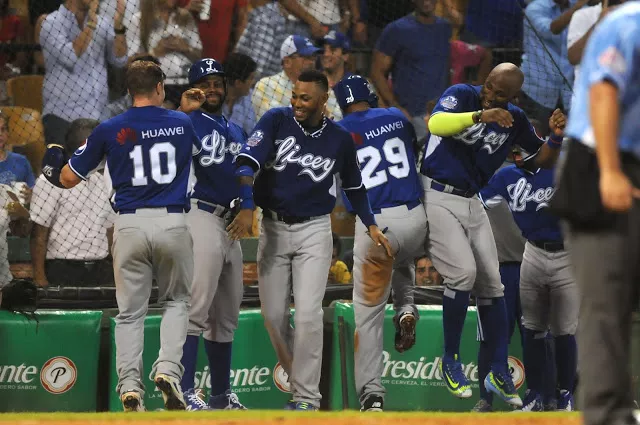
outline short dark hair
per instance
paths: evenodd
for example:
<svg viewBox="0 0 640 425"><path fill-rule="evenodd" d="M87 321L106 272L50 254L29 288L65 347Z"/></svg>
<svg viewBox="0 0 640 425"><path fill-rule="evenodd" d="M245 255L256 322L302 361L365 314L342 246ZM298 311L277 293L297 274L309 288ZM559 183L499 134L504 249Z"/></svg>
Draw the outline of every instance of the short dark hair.
<svg viewBox="0 0 640 425"><path fill-rule="evenodd" d="M415 258L414 259L414 266L417 266L418 262L424 259L429 260L430 262L430 258L426 255L422 255Z"/></svg>
<svg viewBox="0 0 640 425"><path fill-rule="evenodd" d="M65 136L65 150L69 156L78 149L85 141L85 137L81 137L83 131L87 131L91 132L101 123L95 119L81 118L73 121L70 125Z"/></svg>
<svg viewBox="0 0 640 425"><path fill-rule="evenodd" d="M151 61L134 61L127 67L125 80L127 89L132 96L139 95L149 94L156 88L157 84L163 82L165 78L165 75L159 65Z"/></svg>
<svg viewBox="0 0 640 425"><path fill-rule="evenodd" d="M328 80L325 74L319 71L315 70L307 70L302 72L298 78L298 81L305 82L311 82L315 83L321 87L325 92L329 92L329 85Z"/></svg>
<svg viewBox="0 0 640 425"><path fill-rule="evenodd" d="M149 54L144 54L146 55L141 55L132 60L132 64L133 62L144 61L149 61L154 63L158 65L159 66L161 65L160 61L154 56Z"/></svg>
<svg viewBox="0 0 640 425"><path fill-rule="evenodd" d="M257 68L257 64L250 56L240 53L231 53L227 58L227 59L223 66L226 78L229 83L233 83L236 81L246 81Z"/></svg>

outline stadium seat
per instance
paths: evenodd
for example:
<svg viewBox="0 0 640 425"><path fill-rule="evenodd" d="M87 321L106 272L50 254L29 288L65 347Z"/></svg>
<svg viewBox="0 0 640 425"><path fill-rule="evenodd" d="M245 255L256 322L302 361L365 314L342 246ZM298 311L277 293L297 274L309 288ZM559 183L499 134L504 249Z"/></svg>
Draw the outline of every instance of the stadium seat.
<svg viewBox="0 0 640 425"><path fill-rule="evenodd" d="M6 83L7 90L7 94L13 106L19 106L31 108L41 113L43 106L42 89L44 76L40 75L24 75L8 79Z"/></svg>
<svg viewBox="0 0 640 425"><path fill-rule="evenodd" d="M44 131L40 113L36 110L24 107L12 106L14 107L3 107L2 112L8 117L9 125L9 143L14 152L25 155L28 159L36 176L40 174L41 163L45 150Z"/></svg>

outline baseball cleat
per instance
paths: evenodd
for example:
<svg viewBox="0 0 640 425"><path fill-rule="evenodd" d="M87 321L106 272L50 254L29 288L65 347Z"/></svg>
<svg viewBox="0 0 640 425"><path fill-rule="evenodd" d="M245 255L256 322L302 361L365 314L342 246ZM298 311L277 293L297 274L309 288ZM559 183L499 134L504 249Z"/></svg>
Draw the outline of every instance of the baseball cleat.
<svg viewBox="0 0 640 425"><path fill-rule="evenodd" d="M319 409L311 404L306 402L297 402L293 400L289 401L285 407L285 410L300 411L318 411Z"/></svg>
<svg viewBox="0 0 640 425"><path fill-rule="evenodd" d="M123 393L120 398L122 403L124 412L128 412L145 411L140 394L136 391L128 391Z"/></svg>
<svg viewBox="0 0 640 425"><path fill-rule="evenodd" d="M529 389L525 392L525 396L522 407L519 409L515 410L515 412L541 412L545 411L542 396L536 392Z"/></svg>
<svg viewBox="0 0 640 425"><path fill-rule="evenodd" d="M190 389L185 391L183 395L186 403L186 410L191 411L212 410L206 402L204 392L200 389Z"/></svg>
<svg viewBox="0 0 640 425"><path fill-rule="evenodd" d="M405 312L400 317L396 326L395 341L395 349L401 353L410 349L415 344L416 338L416 316L411 312Z"/></svg>
<svg viewBox="0 0 640 425"><path fill-rule="evenodd" d="M383 408L384 402L383 397L373 394L365 396L363 403L362 401L360 412L383 412Z"/></svg>
<svg viewBox="0 0 640 425"><path fill-rule="evenodd" d="M243 405L242 405L237 396L237 395L229 390L224 393L216 396L211 396L209 399L209 407L213 410L249 410Z"/></svg>
<svg viewBox="0 0 640 425"><path fill-rule="evenodd" d="M557 411L574 411L575 409L573 396L571 392L567 390L560 390L556 408Z"/></svg>
<svg viewBox="0 0 640 425"><path fill-rule="evenodd" d="M161 391L165 407L168 410L186 410L186 404L177 379L164 374L157 374L154 379L154 382L157 388Z"/></svg>
<svg viewBox="0 0 640 425"><path fill-rule="evenodd" d="M495 394L507 403L516 407L522 407L523 403L516 390L511 375L508 373L499 373L492 371L485 378L484 383L486 390Z"/></svg>
<svg viewBox="0 0 640 425"><path fill-rule="evenodd" d="M447 360L447 356L445 355L439 365L441 375L442 375L448 389L450 393L459 398L468 398L472 396L470 384L467 378L464 374L461 362L457 360L459 355L455 355L453 360Z"/></svg>
<svg viewBox="0 0 640 425"><path fill-rule="evenodd" d="M484 413L493 412L492 405L486 400L481 398L472 409L471 411L474 412Z"/></svg>

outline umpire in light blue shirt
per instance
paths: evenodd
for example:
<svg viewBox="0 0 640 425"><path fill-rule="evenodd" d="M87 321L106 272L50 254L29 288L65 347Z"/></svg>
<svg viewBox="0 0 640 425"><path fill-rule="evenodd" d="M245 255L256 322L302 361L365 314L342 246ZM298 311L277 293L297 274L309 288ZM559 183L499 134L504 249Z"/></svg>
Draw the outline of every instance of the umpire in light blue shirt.
<svg viewBox="0 0 640 425"><path fill-rule="evenodd" d="M583 57L566 134L572 137L551 207L568 221L568 240L576 279L583 293L578 334L578 356L580 364L580 392L585 425L612 425L635 424L630 362L631 314L637 303L638 285L640 272L640 114L640 3L632 0L612 12L596 27L589 40Z"/></svg>

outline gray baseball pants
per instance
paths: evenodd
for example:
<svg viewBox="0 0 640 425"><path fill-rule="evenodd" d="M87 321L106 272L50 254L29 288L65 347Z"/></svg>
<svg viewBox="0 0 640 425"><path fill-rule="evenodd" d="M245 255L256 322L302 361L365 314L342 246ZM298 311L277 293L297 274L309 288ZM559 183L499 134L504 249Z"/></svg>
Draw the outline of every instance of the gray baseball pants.
<svg viewBox="0 0 640 425"><path fill-rule="evenodd" d="M267 217L263 217L257 255L259 290L262 312L271 341L280 363L288 375L294 402L308 402L319 409L321 397L319 386L321 370L323 339L323 315L322 302L325 292L332 256L332 238L330 216L326 215L301 223L290 225ZM291 290L295 301L294 330L290 324Z"/></svg>
<svg viewBox="0 0 640 425"><path fill-rule="evenodd" d="M180 380L184 369L181 364L182 350L187 333L190 288L193 276L193 248L191 235L187 227L185 214L170 214L163 208L139 209L133 214L120 215L116 218L113 241L113 259L116 295L119 312L115 319L116 365L118 376L117 390L121 394L128 391L136 391L144 395L144 386L142 382L143 364L144 326L153 280L158 283L158 303L164 308L160 330L160 348L157 360L153 364L152 375L162 373Z"/></svg>

